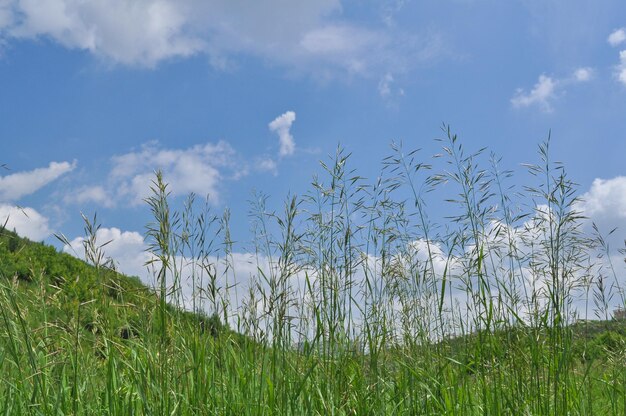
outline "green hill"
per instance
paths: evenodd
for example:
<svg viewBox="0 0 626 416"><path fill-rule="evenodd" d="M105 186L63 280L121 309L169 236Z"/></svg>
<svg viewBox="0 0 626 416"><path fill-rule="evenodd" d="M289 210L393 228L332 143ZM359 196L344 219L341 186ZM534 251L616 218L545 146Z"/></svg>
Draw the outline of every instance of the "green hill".
<svg viewBox="0 0 626 416"><path fill-rule="evenodd" d="M216 345L236 345L246 343L243 337L225 328L216 317L190 313L167 305L165 334L160 321L158 296L135 277L129 277L103 267L97 268L45 244L32 242L2 228L0 237L0 413L6 414L130 414L161 414L173 398L161 393L170 383L180 385L182 376L188 378L206 396L204 375L191 371L193 363L216 365L209 357ZM182 371L175 374L165 370L175 365Z"/></svg>

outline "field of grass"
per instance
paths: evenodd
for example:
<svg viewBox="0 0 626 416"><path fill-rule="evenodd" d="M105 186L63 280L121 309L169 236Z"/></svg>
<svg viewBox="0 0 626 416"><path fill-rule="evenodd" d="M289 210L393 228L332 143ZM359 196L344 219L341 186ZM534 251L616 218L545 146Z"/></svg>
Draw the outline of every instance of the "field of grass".
<svg viewBox="0 0 626 416"><path fill-rule="evenodd" d="M467 154L455 136L445 129L442 170L420 161L418 152L405 152L400 145L392 145L392 154L384 160L380 178L372 183L349 169L349 157L340 148L306 195L288 198L281 213L268 211L266 197L256 193L250 206L253 270L242 285L237 252L229 230L230 213L215 216L208 205L191 196L180 210L172 209L165 178L156 172L151 197L146 200L154 218L146 230L155 285L151 288L116 271L106 255L106 242L97 241L98 220L85 218L84 262L44 244L26 241L7 229L0 234L0 410L1 414L170 415L328 415L626 415L626 321L610 319L615 305L625 305L618 277L624 264L611 264L608 245L598 230L587 233L577 207L577 190L560 165L551 161L547 142L539 147L539 164L527 166L535 183L518 190L511 187L510 172L500 170L497 158L491 156L483 169L484 151ZM444 224L434 224L427 205L428 195L444 195L453 213Z"/></svg>

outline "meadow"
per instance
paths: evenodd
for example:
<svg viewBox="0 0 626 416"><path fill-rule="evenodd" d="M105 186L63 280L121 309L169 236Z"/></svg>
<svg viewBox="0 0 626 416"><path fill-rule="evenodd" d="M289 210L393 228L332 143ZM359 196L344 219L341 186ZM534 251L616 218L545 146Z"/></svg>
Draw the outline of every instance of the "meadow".
<svg viewBox="0 0 626 416"><path fill-rule="evenodd" d="M154 219L145 227L153 285L117 273L114 259L106 258L107 241L98 241L98 217L85 217L84 261L45 244L30 242L3 228L0 238L0 413L8 415L147 415L626 415L626 321L613 318L614 309L626 305L619 278L625 264L615 264L604 232L588 224L579 210L578 190L561 164L552 161L548 141L540 145L537 164L525 165L531 184L514 188L511 171L501 169L499 159L484 149L469 153L450 130L445 127L440 154L433 159L394 143L376 181L366 180L350 169L350 155L340 148L322 167L305 195L287 197L280 212L268 209L268 196L256 192L251 199L249 220L253 238L244 257L230 232L230 212L215 214L209 202L192 195L176 210L165 177L156 171L150 197L145 199ZM442 197L450 208L443 222L428 206L431 198Z"/></svg>

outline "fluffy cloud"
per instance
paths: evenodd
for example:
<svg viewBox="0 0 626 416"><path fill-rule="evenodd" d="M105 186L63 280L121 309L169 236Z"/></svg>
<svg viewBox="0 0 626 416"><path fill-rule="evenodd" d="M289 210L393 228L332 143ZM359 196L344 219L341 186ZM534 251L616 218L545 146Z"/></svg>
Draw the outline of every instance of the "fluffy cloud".
<svg viewBox="0 0 626 416"><path fill-rule="evenodd" d="M186 13L187 6L172 1L152 0L129 1L125 0L97 0L86 2L78 0L15 0L13 4L16 22L10 29L11 36L18 38L48 37L68 48L82 49L123 64L151 66L159 61L178 56L188 56L198 52L204 47L204 42L195 35L185 30L188 24L189 17Z"/></svg>
<svg viewBox="0 0 626 416"><path fill-rule="evenodd" d="M608 43L612 46L617 46L625 42L626 40L626 29L624 28L619 28L612 32L607 39Z"/></svg>
<svg viewBox="0 0 626 416"><path fill-rule="evenodd" d="M102 206L110 208L114 206L114 201L104 187L100 186L82 186L66 195L64 199L66 203L75 203L82 204L90 202L94 202Z"/></svg>
<svg viewBox="0 0 626 416"><path fill-rule="evenodd" d="M602 218L610 220L622 220L626 219L626 177L621 176L610 179L602 179L598 178L594 180L589 191L582 195L582 201L579 207L586 215L592 218Z"/></svg>
<svg viewBox="0 0 626 416"><path fill-rule="evenodd" d="M619 54L619 63L615 67L615 76L618 81L622 84L626 86L626 50L622 50ZM614 47L618 46L626 42L626 28L621 28L616 30L610 34L607 40L610 45Z"/></svg>
<svg viewBox="0 0 626 416"><path fill-rule="evenodd" d="M303 35L298 45L299 52L311 65L315 65L315 61L327 62L344 70L350 74L363 74L380 65L380 60L388 59L393 60L401 57L388 53L393 51L393 42L387 34L350 25L343 25L330 25L316 28Z"/></svg>
<svg viewBox="0 0 626 416"><path fill-rule="evenodd" d="M295 142L290 130L292 125L296 119L296 114L292 111L287 111L269 123L269 129L278 134L280 147L279 154L282 157L292 155L295 151Z"/></svg>
<svg viewBox="0 0 626 416"><path fill-rule="evenodd" d="M593 76L593 70L588 67L582 67L575 70L571 76L566 78L557 79L547 76L544 74L540 75L537 82L528 93L523 89L519 88L511 99L511 103L514 108L522 108L536 105L543 111L548 113L553 111L552 103L564 90L566 86L573 84L590 81Z"/></svg>
<svg viewBox="0 0 626 416"><path fill-rule="evenodd" d="M150 260L151 256L146 251L147 247L142 236L138 232L123 231L114 227L112 228L100 228L96 233L96 244L101 245L107 243L103 248L106 256L112 259L119 270L126 274L141 277L145 282L147 275L146 262ZM69 245L62 247L65 252L84 259L84 237L77 237L72 240Z"/></svg>
<svg viewBox="0 0 626 416"><path fill-rule="evenodd" d="M619 176L609 179L598 178L594 180L588 191L581 195L581 200L574 208L588 218L584 226L588 232L595 233L590 224L595 224L608 247L610 253L602 253L604 258L596 260L599 266L597 273L601 272L607 275L609 282L623 288L626 283L626 269L624 265L625 255L617 252L617 249L624 249L626 241L626 176ZM616 295L612 302L620 302L623 298ZM610 260L613 265L608 265ZM610 233L611 229L616 232Z"/></svg>
<svg viewBox="0 0 626 416"><path fill-rule="evenodd" d="M578 82L585 82L591 80L593 76L593 71L591 68L587 67L582 67L584 68L579 68L574 72L573 79Z"/></svg>
<svg viewBox="0 0 626 416"><path fill-rule="evenodd" d="M33 193L63 175L73 170L76 164L67 162L51 162L47 168L40 168L30 171L17 173L5 176L0 178L0 201L15 201L25 196Z"/></svg>
<svg viewBox="0 0 626 416"><path fill-rule="evenodd" d="M215 144L211 143L195 146L185 149L162 149L155 143L149 143L142 146L140 150L122 155L113 157L113 166L110 176L112 186L116 191L118 197L130 197L132 202L141 203L142 199L150 194L150 187L154 178L154 171L160 168L173 196L184 195L192 192L201 195L208 195L213 202L218 202L220 193L220 183L226 179L236 180L247 174L247 168L245 164L237 163L236 153L228 143L221 141Z"/></svg>
<svg viewBox="0 0 626 416"><path fill-rule="evenodd" d="M6 224L6 228L10 230L14 230L20 235L35 241L41 241L52 234L48 224L48 219L33 209L28 207L24 208L15 207L10 205L0 204L0 226Z"/></svg>
<svg viewBox="0 0 626 416"><path fill-rule="evenodd" d="M518 89L511 101L512 105L516 108L527 107L533 105L539 105L542 110L546 112L552 112L550 101L554 99L556 92L556 88L557 82L552 78L542 74L540 75L537 83L533 87L531 91L527 93L522 89Z"/></svg>
<svg viewBox="0 0 626 416"><path fill-rule="evenodd" d="M200 54L207 55L216 67L229 67L233 56L244 53L322 77L338 72L366 74L372 71L384 71L405 66L426 57L423 51L433 51L433 43L428 35L416 39L389 26L374 29L353 24L341 18L342 5L340 0L295 1L271 0L260 2L247 2L243 8L241 2L225 0L0 0L0 28L7 39L48 38L68 48L87 51L110 62L134 66L152 67L164 60Z"/></svg>
<svg viewBox="0 0 626 416"><path fill-rule="evenodd" d="M137 149L111 158L111 169L104 184L93 184L79 186L67 192L64 198L64 203L77 204L95 203L106 208L111 208L123 202L138 205L147 197L151 195L151 187L155 178L155 171L160 170L172 196L183 196L194 193L203 197L207 195L212 203L219 203L225 183L239 180L248 175L250 170L258 172L268 172L274 175L278 174L278 161L273 156L261 155L248 159L244 158L225 141L221 141L214 143L199 144L186 148L163 148L156 142L147 142ZM270 129L278 134L280 142L280 156L292 155L296 147L289 128L295 119L295 113L287 112L270 123Z"/></svg>

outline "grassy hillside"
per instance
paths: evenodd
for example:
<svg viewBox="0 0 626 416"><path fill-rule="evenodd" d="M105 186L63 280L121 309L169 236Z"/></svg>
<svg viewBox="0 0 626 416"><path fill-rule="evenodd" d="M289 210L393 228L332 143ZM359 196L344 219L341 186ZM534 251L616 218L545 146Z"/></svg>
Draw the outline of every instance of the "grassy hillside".
<svg viewBox="0 0 626 416"><path fill-rule="evenodd" d="M111 271L96 240L97 226L86 222L86 256L91 265L42 244L29 242L6 230L0 233L0 409L3 414L174 414L257 415L261 414L414 415L618 415L626 413L626 322L613 320L593 321L580 319L607 315L621 294L601 264L595 264L606 245L600 234L586 235L576 209L575 187L562 170L550 162L546 144L540 148L541 164L530 167L531 173L545 182L523 188L532 201L527 212L520 211L495 161L488 171L478 168L479 153L465 155L455 136L449 135L447 169L435 172L398 147L384 162L380 181L370 185L347 168L348 157L340 149L332 163L323 165L326 177L315 180L309 195L287 198L282 214L268 210L264 195L254 195L251 212L254 247L247 288L235 285L242 256L234 252L227 211L218 218L191 196L179 212L171 208L168 188L160 173L155 177L152 196L146 200L155 220L147 226L146 240L154 266L156 289L147 289L138 280ZM443 232L428 219L423 192L436 192L456 185L452 202L459 209ZM180 308L183 284L192 284L193 299L200 299L211 316L186 312ZM395 195L403 187L409 190L409 199ZM233 330L219 323L229 321Z"/></svg>
<svg viewBox="0 0 626 416"><path fill-rule="evenodd" d="M157 310L158 297L135 277L128 277L105 267L96 267L42 243L35 243L4 229L0 231L0 363L2 382L0 386L2 414L126 414L128 409L139 414L150 413L165 406L157 386L152 383L156 377L163 376L162 367L165 361L174 360L186 369L190 351L181 356L173 353L188 342L195 342L197 358L206 357L206 349L219 338L221 343L242 343L244 338L223 327L218 318L183 311L167 305L167 337L163 338ZM137 390L124 394L125 384L132 380ZM183 335L191 339L182 339L177 335Z"/></svg>

